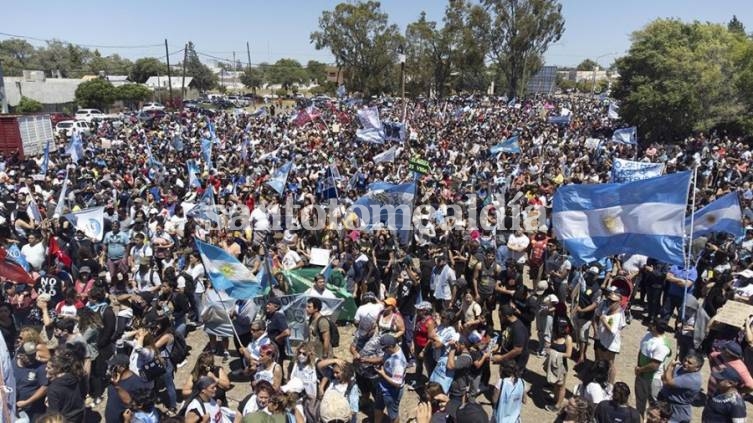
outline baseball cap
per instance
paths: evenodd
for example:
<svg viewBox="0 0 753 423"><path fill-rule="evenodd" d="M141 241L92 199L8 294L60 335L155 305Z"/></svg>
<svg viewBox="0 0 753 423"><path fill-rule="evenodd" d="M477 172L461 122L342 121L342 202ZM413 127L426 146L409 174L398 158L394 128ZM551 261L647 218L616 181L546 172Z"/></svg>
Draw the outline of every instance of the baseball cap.
<svg viewBox="0 0 753 423"><path fill-rule="evenodd" d="M21 353L27 356L31 357L35 357L36 355L37 344L33 342L25 342L21 347L19 353Z"/></svg>
<svg viewBox="0 0 753 423"><path fill-rule="evenodd" d="M391 297L384 299L384 303L386 306L390 306L395 307L397 304L397 302L395 298Z"/></svg>
<svg viewBox="0 0 753 423"><path fill-rule="evenodd" d="M345 397L333 390L328 390L323 396L322 398L319 412L321 421L327 423L334 421L349 421L351 417L351 409L349 404Z"/></svg>
<svg viewBox="0 0 753 423"><path fill-rule="evenodd" d="M537 295L541 295L549 286L549 284L547 280L542 280L537 283L535 291Z"/></svg>
<svg viewBox="0 0 753 423"><path fill-rule="evenodd" d="M379 341L382 348L393 347L397 345L397 340L394 336L387 334L381 336Z"/></svg>

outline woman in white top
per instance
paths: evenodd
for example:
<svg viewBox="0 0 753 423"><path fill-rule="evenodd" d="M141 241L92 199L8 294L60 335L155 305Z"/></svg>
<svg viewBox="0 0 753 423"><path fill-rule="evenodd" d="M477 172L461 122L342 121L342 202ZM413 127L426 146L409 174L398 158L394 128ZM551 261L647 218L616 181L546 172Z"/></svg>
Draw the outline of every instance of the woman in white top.
<svg viewBox="0 0 753 423"><path fill-rule="evenodd" d="M595 344L595 348L596 360L604 360L610 363L609 378L609 383L613 384L616 377L615 359L621 348L621 331L626 324L624 315L621 305L621 295L615 291L611 291L606 294L606 302L603 308L597 311L597 328L598 340Z"/></svg>
<svg viewBox="0 0 753 423"><path fill-rule="evenodd" d="M608 383L609 363L606 361L597 361L591 371L587 374L590 378L585 378L582 384L578 385L574 390L575 394L589 401L596 406L600 402L612 399L612 385Z"/></svg>
<svg viewBox="0 0 753 423"><path fill-rule="evenodd" d="M316 369L314 363L314 353L307 343L304 343L298 346L294 364L290 373L290 379L296 378L303 382L305 394L310 398L313 399L317 397L318 389L318 381Z"/></svg>
<svg viewBox="0 0 753 423"><path fill-rule="evenodd" d="M222 412L221 405L214 397L216 392L217 384L213 379L207 376L202 376L197 382L194 390L196 393L191 399L185 409L185 423L216 422L229 423L229 419L226 418Z"/></svg>
<svg viewBox="0 0 753 423"><path fill-rule="evenodd" d="M275 344L268 344L260 347L260 354L252 385L254 385L263 380L269 382L274 387L275 391L279 390L282 384L282 367L277 362L277 356L278 352Z"/></svg>

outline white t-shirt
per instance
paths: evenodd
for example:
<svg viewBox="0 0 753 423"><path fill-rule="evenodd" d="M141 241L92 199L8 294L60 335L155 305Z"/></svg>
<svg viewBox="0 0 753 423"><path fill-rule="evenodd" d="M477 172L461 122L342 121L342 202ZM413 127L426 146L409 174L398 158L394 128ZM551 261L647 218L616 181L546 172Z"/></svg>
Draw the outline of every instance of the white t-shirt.
<svg viewBox="0 0 753 423"><path fill-rule="evenodd" d="M367 335L366 328L361 326L363 320L364 326L371 325L376 322L383 308L383 304L379 303L367 303L358 307L354 316L354 322L358 327L356 336L360 337Z"/></svg>
<svg viewBox="0 0 753 423"><path fill-rule="evenodd" d="M653 376L653 380L661 380L661 377L664 372L668 357L671 353L670 349L667 345L663 337L655 337L649 331L641 341L640 348L640 353L646 357L661 363Z"/></svg>
<svg viewBox="0 0 753 423"><path fill-rule="evenodd" d="M213 398L210 402L203 402L200 398L196 398L186 407L186 415L193 412L201 417L208 414L210 417L209 421L212 423L230 423L229 419L226 418L222 412L221 408Z"/></svg>
<svg viewBox="0 0 753 423"><path fill-rule="evenodd" d="M268 214L259 207L255 207L250 216L253 223L254 230L259 231L267 231L270 229L270 225L269 218Z"/></svg>
<svg viewBox="0 0 753 423"><path fill-rule="evenodd" d="M609 315L605 315L608 321L609 328L604 324L600 322L598 326L598 334L600 343L608 350L612 352L619 353L621 348L621 331L625 324L624 314L620 309L616 313Z"/></svg>
<svg viewBox="0 0 753 423"><path fill-rule="evenodd" d="M629 273L636 273L640 271L642 267L646 265L648 257L644 255L638 254L633 254L622 263L622 268Z"/></svg>
<svg viewBox="0 0 753 423"><path fill-rule="evenodd" d="M45 260L46 250L45 246L39 241L36 245L32 246L29 244L24 245L21 249L21 253L24 257L30 266L35 270L40 270Z"/></svg>
<svg viewBox="0 0 753 423"><path fill-rule="evenodd" d="M584 399L589 400L595 405L603 401L611 400L612 396L612 388L609 384L606 389L597 383L593 382L587 385L583 397Z"/></svg>
<svg viewBox="0 0 753 423"><path fill-rule="evenodd" d="M282 261L282 265L283 269L288 270L294 268L296 264L302 261L301 256L297 252L292 250L288 250L288 251L284 256Z"/></svg>
<svg viewBox="0 0 753 423"><path fill-rule="evenodd" d="M508 239L507 245L510 250L509 253L509 257L518 263L523 263L526 261L527 255L526 249L530 243L529 237L524 234L519 236L511 234ZM515 250L522 250L520 251L513 251Z"/></svg>

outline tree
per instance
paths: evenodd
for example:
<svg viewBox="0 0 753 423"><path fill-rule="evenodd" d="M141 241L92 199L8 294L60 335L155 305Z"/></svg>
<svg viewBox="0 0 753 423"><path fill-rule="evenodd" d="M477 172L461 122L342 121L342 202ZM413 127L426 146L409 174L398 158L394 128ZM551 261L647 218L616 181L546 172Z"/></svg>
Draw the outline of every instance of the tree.
<svg viewBox="0 0 753 423"><path fill-rule="evenodd" d="M338 4L333 11L324 11L319 19L319 30L312 33L310 37L317 50L328 48L336 58L337 65L347 69L348 85L355 90L362 90L366 95L393 90L398 86L395 66L398 48L403 42L397 25L388 23L388 15L382 11L379 2L370 0L365 2Z"/></svg>
<svg viewBox="0 0 753 423"><path fill-rule="evenodd" d="M143 102L151 98L152 93L150 89L143 85L139 84L126 84L114 88L113 98L117 100L122 100L127 107L133 108L139 104L137 103Z"/></svg>
<svg viewBox="0 0 753 423"><path fill-rule="evenodd" d="M742 22L741 22L737 19L736 15L733 15L732 19L730 21L727 26L728 30L731 32L745 36L746 32L745 33L745 28Z"/></svg>
<svg viewBox="0 0 753 423"><path fill-rule="evenodd" d="M23 70L30 70L35 69L39 66L38 59L38 55L34 47L27 41L19 39L9 39L0 41L0 61L3 66L3 72L5 76L21 76Z"/></svg>
<svg viewBox="0 0 753 423"><path fill-rule="evenodd" d="M269 68L269 82L276 84L281 84L283 89L289 91L293 84L302 82L307 78L308 74L298 61L291 59L281 59Z"/></svg>
<svg viewBox="0 0 753 423"><path fill-rule="evenodd" d="M484 8L479 5L473 5L465 0L457 0L449 3L445 13L442 35L450 50L451 71L453 76L451 83L452 88L457 92L485 92L489 83L485 59L489 52L488 37L490 30L490 17Z"/></svg>
<svg viewBox="0 0 753 423"><path fill-rule="evenodd" d="M264 82L264 73L258 68L254 68L248 67L240 77L240 81L248 88L252 89L255 94L257 89L261 87Z"/></svg>
<svg viewBox="0 0 753 423"><path fill-rule="evenodd" d="M515 97L521 95L529 77L537 72L543 62L542 57L550 44L559 40L564 31L564 19L561 12L562 7L557 0L483 0L483 4L490 16L491 27L487 39L491 50L490 56L499 65L499 69L503 72L508 85L507 92L508 97Z"/></svg>
<svg viewBox="0 0 753 423"><path fill-rule="evenodd" d="M187 75L193 77L193 83L195 87L201 91L206 91L215 87L218 82L218 77L205 65L201 63L197 54L193 43L189 42L187 46L186 58L186 62L185 66Z"/></svg>
<svg viewBox="0 0 753 423"><path fill-rule="evenodd" d="M660 142L677 142L695 130L706 131L716 127L739 123L746 116L744 100L748 97L740 88L744 85L745 75L750 75L753 69L743 67L746 48L750 51L750 39L739 37L722 25L696 22L686 23L673 19L652 22L632 35L632 45L627 55L617 60L620 79L613 88L612 95L621 102L620 114L623 119L637 126L642 139Z"/></svg>
<svg viewBox="0 0 753 423"><path fill-rule="evenodd" d="M135 61L130 71L129 78L132 82L139 83L145 83L149 77L167 74L167 66L161 62L158 58L148 57L146 58L142 58Z"/></svg>
<svg viewBox="0 0 753 423"><path fill-rule="evenodd" d="M308 79L314 81L318 84L322 84L327 81L327 65L323 63L313 60L309 60L306 66L306 71L308 74Z"/></svg>
<svg viewBox="0 0 753 423"><path fill-rule="evenodd" d="M82 83L78 86L75 92L75 97L79 107L106 109L113 101L116 96L115 88L107 81L103 79L97 78Z"/></svg>
<svg viewBox="0 0 753 423"><path fill-rule="evenodd" d="M14 108L17 113L37 113L42 111L43 107L42 103L27 97L22 96L20 100L18 105Z"/></svg>
<svg viewBox="0 0 753 423"><path fill-rule="evenodd" d="M89 74L97 75L101 72L103 72L107 75L128 75L132 68L133 64L130 60L123 58L116 54L103 57L98 50L95 50L87 61L86 66Z"/></svg>
<svg viewBox="0 0 753 423"><path fill-rule="evenodd" d="M579 71L593 71L597 66L598 68L598 63L590 59L585 59L578 65L576 69Z"/></svg>

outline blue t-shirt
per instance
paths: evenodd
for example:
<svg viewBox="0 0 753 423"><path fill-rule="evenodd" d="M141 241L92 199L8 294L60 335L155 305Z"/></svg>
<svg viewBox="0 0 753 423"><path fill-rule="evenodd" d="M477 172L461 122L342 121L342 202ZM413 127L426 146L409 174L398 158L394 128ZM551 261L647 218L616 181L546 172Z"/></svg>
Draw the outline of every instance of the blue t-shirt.
<svg viewBox="0 0 753 423"><path fill-rule="evenodd" d="M401 350L393 354L385 353L383 368L386 374L394 381L400 383L400 388L395 387L381 378L379 384L383 394L394 397L398 396L404 382L407 364L407 360Z"/></svg>
<svg viewBox="0 0 753 423"><path fill-rule="evenodd" d="M707 423L726 423L732 421L731 419L745 419L747 414L746 406L745 402L740 394L736 392L732 394L723 394L715 396L709 399L702 413L702 422Z"/></svg>
<svg viewBox="0 0 753 423"><path fill-rule="evenodd" d="M686 372L683 368L679 368L674 371L674 386L664 385L663 391L670 404L672 412L672 421L691 421L692 411L691 405L696 396L700 392L702 385L702 379L700 371L692 372Z"/></svg>
<svg viewBox="0 0 753 423"><path fill-rule="evenodd" d="M500 383L500 394L498 402L495 408L493 422L496 423L516 423L520 421L523 397L525 394L525 385L522 379L518 378L515 382L510 378L504 378Z"/></svg>
<svg viewBox="0 0 753 423"><path fill-rule="evenodd" d="M680 266L673 265L668 272L679 278L689 280L695 282L697 278L697 272L696 267L692 266L687 270ZM682 298L685 293L689 292L690 288L689 287L684 289L676 284L672 283L669 283L669 287L668 294L673 297L677 297Z"/></svg>
<svg viewBox="0 0 753 423"><path fill-rule="evenodd" d="M116 234L112 232L108 232L105 236L103 242L107 247L107 257L110 259L116 260L120 259L124 257L126 253L126 248L129 242L129 238L128 234L124 232L120 232Z"/></svg>

